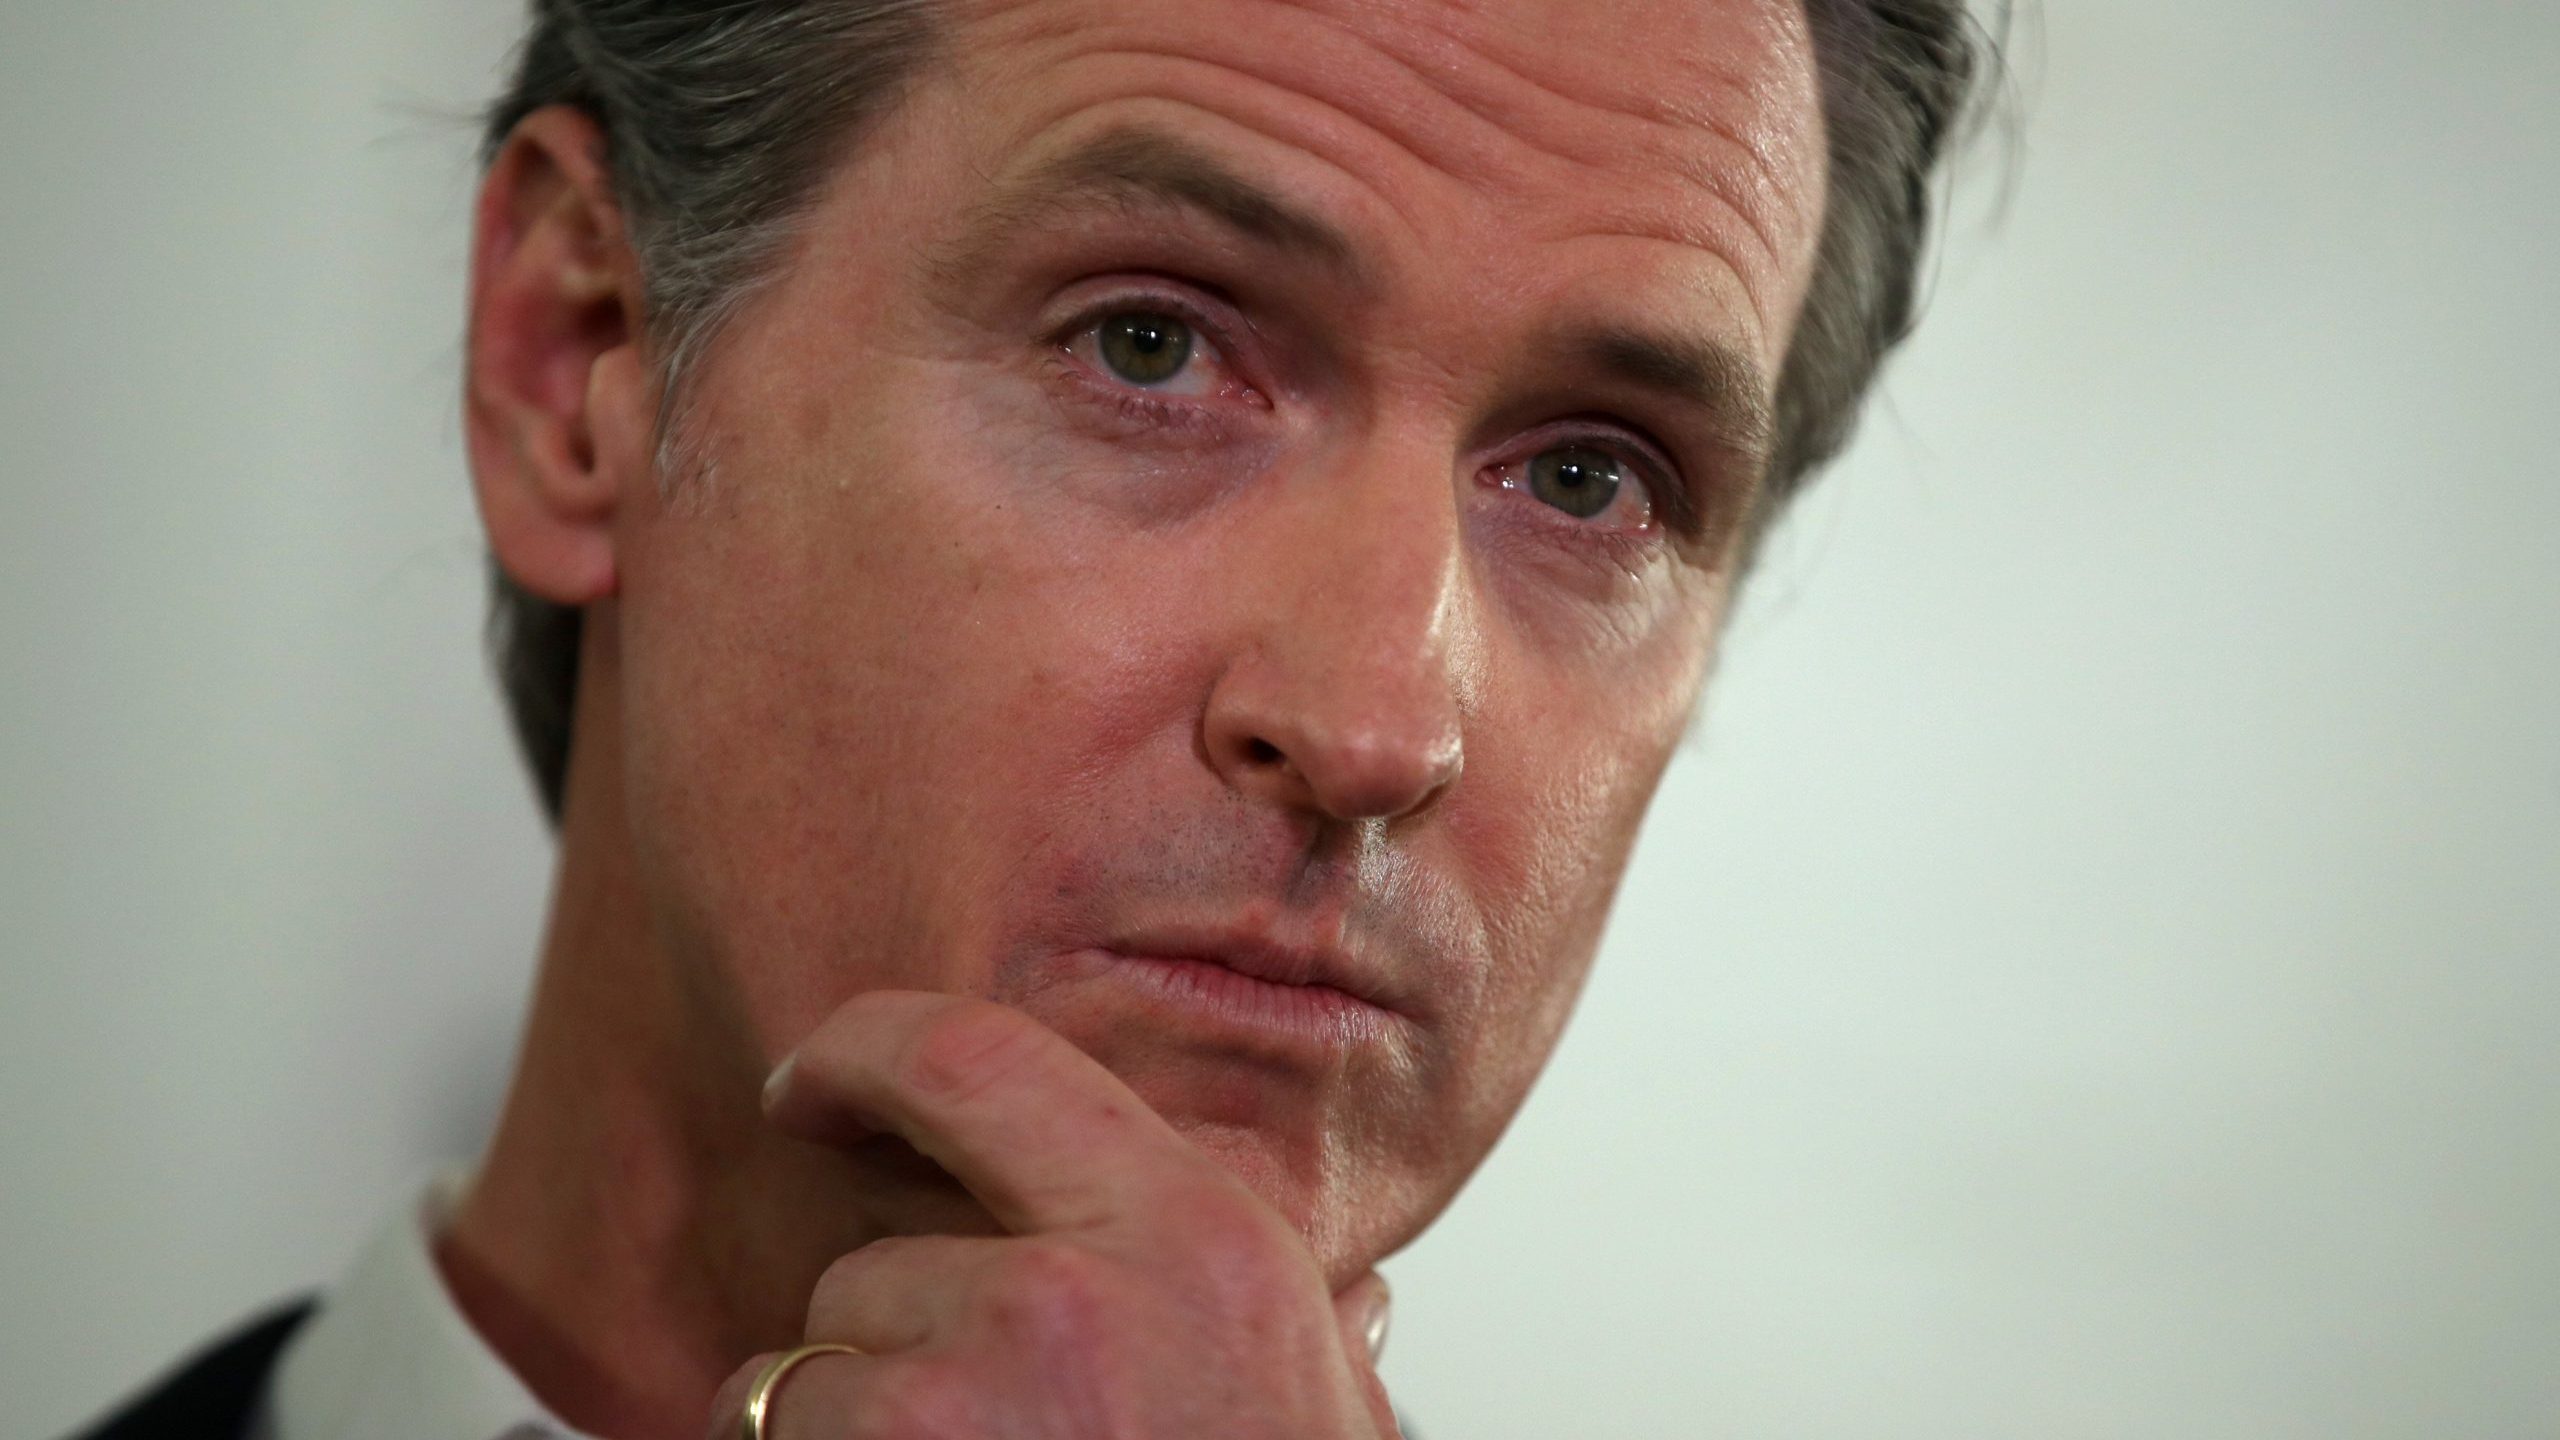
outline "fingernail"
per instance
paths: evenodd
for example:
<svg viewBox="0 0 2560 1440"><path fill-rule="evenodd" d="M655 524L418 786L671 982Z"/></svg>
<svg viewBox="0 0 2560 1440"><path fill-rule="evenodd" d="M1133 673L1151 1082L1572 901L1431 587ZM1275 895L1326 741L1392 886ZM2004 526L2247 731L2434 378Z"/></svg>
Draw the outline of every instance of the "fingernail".
<svg viewBox="0 0 2560 1440"><path fill-rule="evenodd" d="M783 1059L773 1070L764 1084L762 1092L762 1105L765 1110L771 1111L788 1088L796 1058L796 1051Z"/></svg>
<svg viewBox="0 0 2560 1440"><path fill-rule="evenodd" d="M1364 1333L1373 1365L1381 1358L1388 1334L1391 1306L1391 1298L1385 1281L1381 1278L1377 1284L1377 1292L1365 1321Z"/></svg>

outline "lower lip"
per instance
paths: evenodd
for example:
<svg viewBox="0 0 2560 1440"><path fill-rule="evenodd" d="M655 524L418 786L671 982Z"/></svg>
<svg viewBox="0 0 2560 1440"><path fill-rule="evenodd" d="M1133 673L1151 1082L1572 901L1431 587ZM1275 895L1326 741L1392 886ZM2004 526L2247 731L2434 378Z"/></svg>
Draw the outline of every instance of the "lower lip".
<svg viewBox="0 0 2560 1440"><path fill-rule="evenodd" d="M1329 986L1286 984L1257 979L1213 963L1189 958L1130 955L1098 950L1089 956L1109 962L1106 969L1159 1005L1244 1035L1265 1037L1338 1051L1385 1039L1396 1017L1381 1007Z"/></svg>

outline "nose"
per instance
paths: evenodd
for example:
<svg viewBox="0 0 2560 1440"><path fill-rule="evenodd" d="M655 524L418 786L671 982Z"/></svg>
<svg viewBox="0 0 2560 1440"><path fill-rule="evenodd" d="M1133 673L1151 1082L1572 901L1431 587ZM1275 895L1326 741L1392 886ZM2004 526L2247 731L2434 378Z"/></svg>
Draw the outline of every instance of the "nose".
<svg viewBox="0 0 2560 1440"><path fill-rule="evenodd" d="M1367 467L1283 483L1290 493L1247 522L1229 573L1240 610L1230 657L1211 692L1202 723L1209 761L1231 788L1249 798L1341 821L1391 820L1422 813L1453 787L1463 767L1463 720L1473 686L1475 644L1459 520L1445 462L1379 456Z"/></svg>

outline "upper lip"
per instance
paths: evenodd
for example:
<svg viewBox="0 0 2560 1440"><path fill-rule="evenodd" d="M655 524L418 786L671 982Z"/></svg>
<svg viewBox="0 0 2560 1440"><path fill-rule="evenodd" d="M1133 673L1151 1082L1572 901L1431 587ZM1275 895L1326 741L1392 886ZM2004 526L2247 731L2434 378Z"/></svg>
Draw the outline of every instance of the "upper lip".
<svg viewBox="0 0 2560 1440"><path fill-rule="evenodd" d="M1126 956L1194 960L1214 964L1246 977L1282 985L1327 987L1382 1009L1401 1011L1388 975L1363 954L1342 945L1282 936L1265 930L1233 925L1168 925L1133 931L1111 940L1109 949Z"/></svg>

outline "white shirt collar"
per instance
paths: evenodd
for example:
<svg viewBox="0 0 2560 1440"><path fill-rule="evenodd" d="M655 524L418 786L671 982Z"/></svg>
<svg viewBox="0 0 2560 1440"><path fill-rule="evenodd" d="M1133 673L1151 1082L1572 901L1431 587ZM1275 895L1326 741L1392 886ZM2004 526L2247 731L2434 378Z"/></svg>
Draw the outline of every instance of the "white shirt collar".
<svg viewBox="0 0 2560 1440"><path fill-rule="evenodd" d="M461 1314L434 1265L429 1248L464 1187L468 1175L456 1171L440 1176L380 1230L288 1346L254 1433L264 1440L587 1440L542 1405Z"/></svg>

